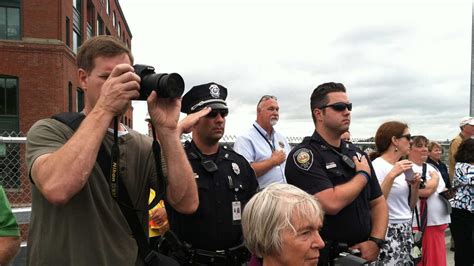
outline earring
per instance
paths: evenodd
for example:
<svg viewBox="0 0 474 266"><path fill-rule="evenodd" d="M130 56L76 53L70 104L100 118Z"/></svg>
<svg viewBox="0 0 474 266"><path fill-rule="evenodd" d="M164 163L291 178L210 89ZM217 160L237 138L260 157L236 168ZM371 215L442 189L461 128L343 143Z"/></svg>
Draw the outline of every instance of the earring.
<svg viewBox="0 0 474 266"><path fill-rule="evenodd" d="M398 152L398 147L395 147L395 152Z"/></svg>

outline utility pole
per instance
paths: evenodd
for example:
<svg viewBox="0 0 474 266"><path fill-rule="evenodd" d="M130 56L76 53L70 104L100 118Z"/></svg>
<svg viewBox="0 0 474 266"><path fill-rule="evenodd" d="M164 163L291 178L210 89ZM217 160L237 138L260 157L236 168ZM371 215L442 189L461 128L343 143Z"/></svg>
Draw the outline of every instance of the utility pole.
<svg viewBox="0 0 474 266"><path fill-rule="evenodd" d="M474 100L473 96L474 92L474 82L473 78L474 78L473 74L474 68L474 3L473 1L472 10L472 18L471 37L471 74L470 102L470 110L469 114L471 117L474 116Z"/></svg>

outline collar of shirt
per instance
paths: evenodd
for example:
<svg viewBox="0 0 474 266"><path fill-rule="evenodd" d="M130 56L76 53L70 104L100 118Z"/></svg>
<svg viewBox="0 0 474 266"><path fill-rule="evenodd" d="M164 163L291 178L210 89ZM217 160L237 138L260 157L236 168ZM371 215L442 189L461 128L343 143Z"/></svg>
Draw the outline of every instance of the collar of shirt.
<svg viewBox="0 0 474 266"><path fill-rule="evenodd" d="M257 131L258 130L265 135L268 140L272 141L274 140L275 130L273 130L272 134L268 134L268 132L264 129L255 121L254 124L255 127L257 127Z"/></svg>
<svg viewBox="0 0 474 266"><path fill-rule="evenodd" d="M331 148L332 148L343 154L352 156L354 154L354 150L349 143L345 142L346 141L341 140L341 144L339 148L333 147L328 144L320 135L316 130L310 138L311 141L314 141L318 143L325 150L329 150L330 152Z"/></svg>

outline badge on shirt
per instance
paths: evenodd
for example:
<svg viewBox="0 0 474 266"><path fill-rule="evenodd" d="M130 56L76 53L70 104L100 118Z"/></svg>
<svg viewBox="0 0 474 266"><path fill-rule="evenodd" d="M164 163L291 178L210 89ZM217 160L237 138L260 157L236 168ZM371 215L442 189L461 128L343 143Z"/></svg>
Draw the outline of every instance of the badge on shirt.
<svg viewBox="0 0 474 266"><path fill-rule="evenodd" d="M241 202L239 201L233 201L232 204L232 208L233 222L240 221L241 219Z"/></svg>
<svg viewBox="0 0 474 266"><path fill-rule="evenodd" d="M232 167L235 174L239 175L240 173L240 169L238 165L239 164L233 163L232 162Z"/></svg>
<svg viewBox="0 0 474 266"><path fill-rule="evenodd" d="M311 166L313 162L313 155L311 150L304 148L302 148L298 150L293 154L293 158L296 165L303 170L307 171Z"/></svg>
<svg viewBox="0 0 474 266"><path fill-rule="evenodd" d="M283 149L284 149L285 146L283 142L281 141L278 142L280 148Z"/></svg>

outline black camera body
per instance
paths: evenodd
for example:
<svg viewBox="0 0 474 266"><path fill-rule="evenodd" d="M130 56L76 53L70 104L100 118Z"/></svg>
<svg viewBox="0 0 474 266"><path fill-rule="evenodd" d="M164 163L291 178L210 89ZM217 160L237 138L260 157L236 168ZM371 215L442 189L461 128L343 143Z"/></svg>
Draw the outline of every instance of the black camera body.
<svg viewBox="0 0 474 266"><path fill-rule="evenodd" d="M136 64L132 67L134 67L135 73L140 76L141 80L140 85L140 97L136 100L146 100L152 91L156 91L158 97L163 98L175 98L179 97L183 94L184 90L184 80L179 74L175 73L155 73L155 68L151 66L147 65Z"/></svg>

